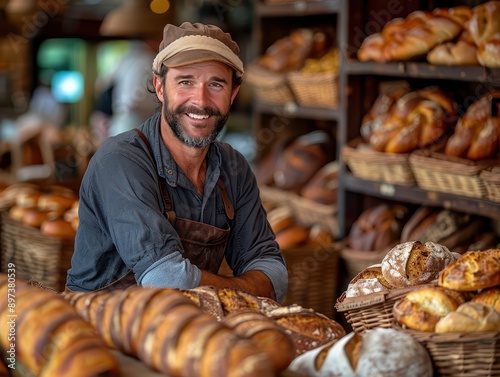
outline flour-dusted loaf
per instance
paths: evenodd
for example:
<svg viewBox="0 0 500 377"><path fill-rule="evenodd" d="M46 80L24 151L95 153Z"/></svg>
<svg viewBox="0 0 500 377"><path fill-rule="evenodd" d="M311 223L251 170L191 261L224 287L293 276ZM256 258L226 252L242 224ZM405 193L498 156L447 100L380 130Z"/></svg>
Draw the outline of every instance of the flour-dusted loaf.
<svg viewBox="0 0 500 377"><path fill-rule="evenodd" d="M496 332L500 331L500 313L488 305L476 302L466 302L458 307L455 311L449 313L438 321L435 327L435 331L438 333L459 332Z"/></svg>
<svg viewBox="0 0 500 377"><path fill-rule="evenodd" d="M14 360L16 369L25 371L26 375L45 377L71 376L76 377L116 377L120 376L118 361L106 346L103 340L95 333L95 329L81 317L73 307L56 292L29 285L28 283L5 274L0 274L0 293L4 299L0 300L0 346L9 355L8 351L13 348Z"/></svg>
<svg viewBox="0 0 500 377"><path fill-rule="evenodd" d="M371 266L367 267L361 271L353 278L352 278L347 287L345 297L356 297L365 295L377 292L386 291L393 287L387 282L382 273L381 264L376 264Z"/></svg>
<svg viewBox="0 0 500 377"><path fill-rule="evenodd" d="M388 251L381 263L382 274L388 283L397 288L433 283L437 282L439 274L443 269L458 258L459 254L451 252L445 246L432 242L409 241L397 245Z"/></svg>
<svg viewBox="0 0 500 377"><path fill-rule="evenodd" d="M332 344L328 344L297 357L289 366L290 370L301 373L305 373L312 377L371 377L375 376L392 377L433 377L433 369L430 356L425 348L411 336L407 334L394 329L377 327L368 332L361 334L352 332Z"/></svg>
<svg viewBox="0 0 500 377"><path fill-rule="evenodd" d="M475 291L500 285L500 249L487 249L489 250L469 251L461 255L460 258L449 265L440 273L439 277L438 284L446 288L462 291Z"/></svg>

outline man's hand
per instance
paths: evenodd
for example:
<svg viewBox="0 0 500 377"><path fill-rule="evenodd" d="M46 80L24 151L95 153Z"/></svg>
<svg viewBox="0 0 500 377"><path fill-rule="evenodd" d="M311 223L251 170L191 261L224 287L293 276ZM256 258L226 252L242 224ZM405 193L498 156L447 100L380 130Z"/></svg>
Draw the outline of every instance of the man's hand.
<svg viewBox="0 0 500 377"><path fill-rule="evenodd" d="M269 278L262 271L253 270L245 273L237 277L234 277L212 274L206 271L202 271L202 277L200 282L200 286L213 286L217 288L233 288L241 290L257 296L270 298L276 301L276 298L273 286Z"/></svg>

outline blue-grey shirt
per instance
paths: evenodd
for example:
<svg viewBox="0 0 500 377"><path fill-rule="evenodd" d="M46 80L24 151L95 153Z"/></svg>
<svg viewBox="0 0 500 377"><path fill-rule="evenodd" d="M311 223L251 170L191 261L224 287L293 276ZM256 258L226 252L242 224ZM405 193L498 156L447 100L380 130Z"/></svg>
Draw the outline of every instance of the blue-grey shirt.
<svg viewBox="0 0 500 377"><path fill-rule="evenodd" d="M160 116L158 112L138 128L146 135L153 149L155 162L150 155L145 144L133 130L108 138L93 156L83 178L80 190L79 221L71 267L68 272L67 285L71 290L87 292L101 288L115 281L131 269L138 284L146 283L143 279L153 269L162 271L162 278L158 285L184 289L190 289L198 286L201 278L201 271L187 259L182 257L182 245L178 235L163 213L164 207L160 189L159 179L165 179L175 212L179 217L223 228L228 221L217 183L221 175L235 210L234 218L230 223L231 230L225 253L226 261L237 276L251 270L260 270L270 278L278 301L282 301L286 293L288 278L286 265L278 246L259 197L259 191L254 174L245 158L228 144L216 140L210 147L207 156L207 171L203 197L199 195L194 186L177 165L160 137Z"/></svg>

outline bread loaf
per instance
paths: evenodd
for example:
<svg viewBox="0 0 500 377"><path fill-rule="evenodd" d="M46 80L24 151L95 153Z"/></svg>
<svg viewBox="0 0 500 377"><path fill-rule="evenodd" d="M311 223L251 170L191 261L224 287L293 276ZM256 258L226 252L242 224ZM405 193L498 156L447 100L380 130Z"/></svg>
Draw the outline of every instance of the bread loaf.
<svg viewBox="0 0 500 377"><path fill-rule="evenodd" d="M462 304L454 311L449 313L438 321L435 327L435 331L438 333L457 332L496 332L500 331L500 312L496 311L490 306L481 303L473 302L467 302Z"/></svg>
<svg viewBox="0 0 500 377"><path fill-rule="evenodd" d="M500 249L489 249L482 251L469 251L463 254L455 261L447 266L443 270L439 275L438 284L443 287L460 291L475 291L500 285Z"/></svg>
<svg viewBox="0 0 500 377"><path fill-rule="evenodd" d="M382 273L381 264L376 264L371 266L367 267L361 271L350 281L346 290L345 297L356 297L382 291L387 291L393 287L387 282Z"/></svg>
<svg viewBox="0 0 500 377"><path fill-rule="evenodd" d="M478 50L477 46L473 43L467 42L463 40L459 40L456 42L449 42L438 45L431 50L427 55L427 61L432 64L439 65L457 66L468 65L478 65L479 61L477 56Z"/></svg>
<svg viewBox="0 0 500 377"><path fill-rule="evenodd" d="M1 335L0 344L2 349L13 354L12 358L16 364L16 369L28 371L32 375L44 377L71 376L80 377L116 376L120 375L118 362L91 325L82 319L71 305L55 292L31 286L21 280L2 274L0 278L0 293L5 299L0 302L0 331Z"/></svg>
<svg viewBox="0 0 500 377"><path fill-rule="evenodd" d="M232 376L238 371L238 376L274 376L273 367L268 355L258 350L256 346L250 339L242 338L229 328L215 319L212 315L205 313L191 300L175 289L132 286L128 289L102 293L65 293L65 298L77 308L83 317L92 321L95 328L109 346L135 357L154 369L173 376ZM91 305L94 298L98 301L99 305Z"/></svg>
<svg viewBox="0 0 500 377"><path fill-rule="evenodd" d="M481 42L477 49L477 59L480 64L487 67L492 68L500 68L500 31L498 33L487 39Z"/></svg>
<svg viewBox="0 0 500 377"><path fill-rule="evenodd" d="M301 196L314 202L326 205L332 205L336 204L337 200L338 176L338 163L335 161L325 164L317 173L311 177L310 181L306 182L300 193Z"/></svg>
<svg viewBox="0 0 500 377"><path fill-rule="evenodd" d="M500 32L500 1L487 1L489 2L475 6L472 10L472 15L467 25L467 27L476 45L478 46L485 40Z"/></svg>
<svg viewBox="0 0 500 377"><path fill-rule="evenodd" d="M333 345L328 344L297 357L289 366L289 370L299 373L304 373L308 376L326 377L330 376L341 377L371 377L375 376L394 377L433 377L433 369L431 359L426 349L410 335L394 329L378 327L362 334L352 332L337 341Z"/></svg>
<svg viewBox="0 0 500 377"><path fill-rule="evenodd" d="M500 138L500 122L499 118L492 118L490 101L493 96L500 96L500 91L495 90L481 96L469 106L465 114L461 116L457 123L454 131L446 143L444 152L446 155L465 158L475 161L494 156L499 149L498 142Z"/></svg>
<svg viewBox="0 0 500 377"><path fill-rule="evenodd" d="M471 300L473 302L481 303L492 307L500 313L500 287L493 287L491 288L485 289L475 295Z"/></svg>
<svg viewBox="0 0 500 377"><path fill-rule="evenodd" d="M465 300L457 295L452 293L448 290L438 286L424 286L410 292L402 299L395 303L393 310L394 318L401 324L409 328L422 331L434 332L436 323L443 317L449 313L457 309Z"/></svg>
<svg viewBox="0 0 500 377"><path fill-rule="evenodd" d="M387 282L394 287L405 287L423 284L428 284L437 282L439 274L443 269L451 263L457 260L459 255L450 251L445 247L439 244L432 242L421 243L420 241L408 241L410 242L400 243L388 251L381 264L382 273Z"/></svg>

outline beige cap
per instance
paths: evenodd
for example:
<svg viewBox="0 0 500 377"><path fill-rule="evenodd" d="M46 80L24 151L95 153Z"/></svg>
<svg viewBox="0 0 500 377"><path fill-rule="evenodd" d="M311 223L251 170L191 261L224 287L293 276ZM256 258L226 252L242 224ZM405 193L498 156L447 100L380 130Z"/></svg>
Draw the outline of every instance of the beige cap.
<svg viewBox="0 0 500 377"><path fill-rule="evenodd" d="M158 71L162 64L168 67L178 67L208 61L219 61L233 68L240 77L244 73L243 64L238 55L240 50L236 42L234 42L229 34L224 32L217 26L207 24L183 22L179 27L168 23L164 28L162 40L159 47L159 52L153 63L153 70Z"/></svg>

